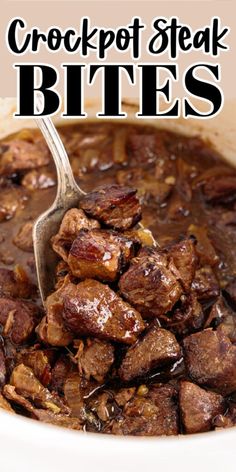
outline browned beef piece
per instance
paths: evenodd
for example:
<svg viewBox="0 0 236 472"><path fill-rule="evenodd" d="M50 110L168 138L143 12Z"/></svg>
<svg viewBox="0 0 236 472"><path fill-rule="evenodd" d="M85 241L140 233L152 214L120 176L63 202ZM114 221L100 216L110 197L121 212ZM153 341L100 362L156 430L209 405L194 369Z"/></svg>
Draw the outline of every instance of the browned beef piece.
<svg viewBox="0 0 236 472"><path fill-rule="evenodd" d="M52 367L51 365L54 359L55 355L55 351L51 349L34 349L30 350L26 350L20 353L19 358L20 363L22 363L26 366L31 368L34 374L46 388L51 382L51 371Z"/></svg>
<svg viewBox="0 0 236 472"><path fill-rule="evenodd" d="M199 226L191 224L188 229L188 235L196 237L196 247L195 245L196 252L202 266L209 266L213 267L219 262L219 258L213 245L211 240L210 240L207 228L203 226Z"/></svg>
<svg viewBox="0 0 236 472"><path fill-rule="evenodd" d="M236 314L226 303L221 296L215 303L212 307L208 317L204 326L205 327L209 327L213 326L214 327L218 326L218 330L223 332L227 336L228 336L232 343L236 343Z"/></svg>
<svg viewBox="0 0 236 472"><path fill-rule="evenodd" d="M88 219L83 211L76 208L71 208L73 209L68 210L64 216L58 233L52 238L52 246L54 251L66 262L68 257L69 251L74 240L75 240L81 229L86 229L88 230L101 227L97 221L90 219Z"/></svg>
<svg viewBox="0 0 236 472"><path fill-rule="evenodd" d="M73 336L66 328L62 317L63 301L64 296L71 290L73 294L76 286L72 284L65 284L55 292L48 297L46 303L46 307L47 315L42 320L36 329L36 331L40 339L47 344L54 346L66 346L70 344L73 338Z"/></svg>
<svg viewBox="0 0 236 472"><path fill-rule="evenodd" d="M31 222L27 222L21 226L18 232L13 239L13 243L20 249L26 252L33 252L33 242L32 235L33 223Z"/></svg>
<svg viewBox="0 0 236 472"><path fill-rule="evenodd" d="M137 196L137 191L135 189L114 184L112 185L99 186L97 189L81 198L80 204L81 208L90 216L95 218L110 227L123 230L133 227L141 218L141 208L139 200Z"/></svg>
<svg viewBox="0 0 236 472"><path fill-rule="evenodd" d="M190 238L182 240L178 243L171 246L167 250L167 254L168 258L173 260L174 264L178 271L180 275L180 279L183 286L184 290L189 291L195 274L197 264L197 260L195 248L195 241Z"/></svg>
<svg viewBox="0 0 236 472"><path fill-rule="evenodd" d="M153 325L142 339L136 344L130 348L128 350L120 366L119 373L120 378L124 381L129 381L144 375L158 367L162 367L167 364L173 363L181 357L181 349L173 334L166 330Z"/></svg>
<svg viewBox="0 0 236 472"><path fill-rule="evenodd" d="M17 298L30 298L35 296L36 292L36 288L30 281L26 273L20 266L16 266L14 271L4 268L0 268L0 296L3 296Z"/></svg>
<svg viewBox="0 0 236 472"><path fill-rule="evenodd" d="M3 348L1 346L1 342L0 343L0 389L1 391L1 387L5 384L6 380L6 364L4 352ZM1 341L1 339L0 340Z"/></svg>
<svg viewBox="0 0 236 472"><path fill-rule="evenodd" d="M178 425L178 415L176 393L175 389L171 385L165 384L167 385L152 386L146 396L136 396L125 405L121 418L113 422L111 432L114 434L129 435L144 436L177 435L179 430Z"/></svg>
<svg viewBox="0 0 236 472"><path fill-rule="evenodd" d="M114 361L114 347L110 343L96 339L87 339L86 344L81 341L79 347L77 355L76 353L76 358L78 361L78 368L80 373L88 380L92 377L99 382L103 382L112 365Z"/></svg>
<svg viewBox="0 0 236 472"><path fill-rule="evenodd" d="M51 382L50 386L52 390L55 390L59 392L59 393L63 393L64 389L64 385L67 378L70 374L72 370L72 363L68 357L62 354L61 355L57 360L54 365L51 372Z"/></svg>
<svg viewBox="0 0 236 472"><path fill-rule="evenodd" d="M46 165L49 163L50 159L49 151L47 145L41 139L36 143L31 143L24 140L14 139L8 142L2 142L1 145L2 153L0 159L0 175L9 175L21 171L32 169Z"/></svg>
<svg viewBox="0 0 236 472"><path fill-rule="evenodd" d="M35 406L41 407L49 410L55 413L63 413L67 414L71 412L64 402L55 392L51 393L48 389L44 387L41 383L35 376L32 370L28 367L23 364L19 364L13 371L10 380L10 384L16 389L17 393L23 396L33 402Z"/></svg>
<svg viewBox="0 0 236 472"><path fill-rule="evenodd" d="M207 391L192 383L187 381L182 381L180 385L179 398L181 417L184 427L185 432L189 434L210 431L213 427L212 423L215 416L224 412L225 408L224 400L221 395Z"/></svg>
<svg viewBox="0 0 236 472"><path fill-rule="evenodd" d="M6 220L10 220L16 213L18 211L23 209L25 205L28 198L25 192L19 187L15 187L7 187L0 190L0 222Z"/></svg>
<svg viewBox="0 0 236 472"><path fill-rule="evenodd" d="M131 344L135 342L138 336L143 330L145 325L139 313L128 304L123 301L117 294L106 285L104 285L97 281L91 279L87 279L76 286L64 298L64 306L62 314L66 327L70 329L75 335L88 335L104 339Z"/></svg>
<svg viewBox="0 0 236 472"><path fill-rule="evenodd" d="M225 287L224 291L224 295L226 299L230 305L234 309L236 309L236 279L234 279Z"/></svg>
<svg viewBox="0 0 236 472"><path fill-rule="evenodd" d="M0 298L0 323L3 327L3 331L2 333L4 337L8 337L13 343L18 344L22 344L26 342L32 335L41 315L39 307L33 303L24 301L7 298Z"/></svg>
<svg viewBox="0 0 236 472"><path fill-rule="evenodd" d="M55 174L45 168L45 170L42 169L38 170L32 170L27 173L26 173L21 182L21 185L27 189L31 191L45 189L52 187L56 185L56 178Z"/></svg>
<svg viewBox="0 0 236 472"><path fill-rule="evenodd" d="M128 239L117 233L105 230L96 229L91 231L81 230L73 243L69 253L68 264L73 275L81 279L90 278L96 278L105 281L115 281L123 269L134 254L134 245L133 241Z"/></svg>
<svg viewBox="0 0 236 472"><path fill-rule="evenodd" d="M192 290L196 295L199 301L204 303L216 299L220 294L220 288L219 283L211 267L203 267L197 270L196 269L195 277L192 284Z"/></svg>
<svg viewBox="0 0 236 472"><path fill-rule="evenodd" d="M214 331L211 329L207 329L201 332L193 334L183 340L186 365L189 375L196 383L206 386L223 395L233 393L236 389L236 346L231 343L229 338L220 331Z"/></svg>
<svg viewBox="0 0 236 472"><path fill-rule="evenodd" d="M164 142L162 138L154 134L130 134L127 145L128 147L129 158L135 163L135 165L140 164L146 166L160 159L161 159L167 155L167 151L165 147Z"/></svg>
<svg viewBox="0 0 236 472"><path fill-rule="evenodd" d="M130 303L143 315L147 318L151 318L160 316L171 310L182 294L183 290L179 282L176 277L177 270L173 263L169 264L167 255L163 253L149 249L142 249L137 257L132 259L130 267L121 277L119 282L119 286L121 293L124 297ZM179 279L181 277L178 272Z"/></svg>
<svg viewBox="0 0 236 472"><path fill-rule="evenodd" d="M203 193L206 201L210 203L219 203L223 204L228 203L236 199L236 175L232 173L232 175L220 175L212 177L206 180L206 181L203 185Z"/></svg>
<svg viewBox="0 0 236 472"><path fill-rule="evenodd" d="M180 306L176 307L170 314L168 318L163 319L163 324L173 332L177 335L181 337L185 336L190 333L200 329L204 323L204 313L202 307L198 301L194 293L190 293L189 295L182 295L180 300L181 302Z"/></svg>

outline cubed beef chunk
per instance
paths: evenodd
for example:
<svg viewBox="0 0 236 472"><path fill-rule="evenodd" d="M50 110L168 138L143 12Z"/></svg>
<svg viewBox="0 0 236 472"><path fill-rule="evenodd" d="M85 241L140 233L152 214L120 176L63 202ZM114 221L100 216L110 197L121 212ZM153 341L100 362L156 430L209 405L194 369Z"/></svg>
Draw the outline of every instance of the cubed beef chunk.
<svg viewBox="0 0 236 472"><path fill-rule="evenodd" d="M146 335L133 346L129 348L121 364L119 371L119 375L123 381L129 381L144 375L158 367L162 367L167 364L173 363L181 357L181 349L173 334L166 330L153 325L149 330Z"/></svg>
<svg viewBox="0 0 236 472"><path fill-rule="evenodd" d="M224 412L225 407L224 400L222 396L213 392L207 391L192 383L187 381L182 381L180 385L179 398L181 417L184 427L185 432L189 434L210 431L213 427L212 423L215 416Z"/></svg>
<svg viewBox="0 0 236 472"><path fill-rule="evenodd" d="M23 209L28 198L25 192L21 188L15 187L7 187L0 190L0 222L13 218L16 212Z"/></svg>
<svg viewBox="0 0 236 472"><path fill-rule="evenodd" d="M180 279L185 291L188 291L190 288L196 271L197 259L195 249L195 241L190 238L182 240L178 243L171 246L167 249L168 258L173 260L174 264L178 271L180 275Z"/></svg>
<svg viewBox="0 0 236 472"><path fill-rule="evenodd" d="M206 329L204 331L190 335L184 339L184 348L186 365L190 377L198 384L206 386L223 395L230 394L236 390L236 346L231 343L229 338L220 331L214 331L211 329Z"/></svg>
<svg viewBox="0 0 236 472"><path fill-rule="evenodd" d="M30 298L35 296L36 292L36 288L30 281L24 269L20 266L16 266L14 271L9 269L0 268L0 296L3 296L17 298Z"/></svg>
<svg viewBox="0 0 236 472"><path fill-rule="evenodd" d="M196 244L195 249L201 265L204 266L204 265L213 267L219 262L219 258L213 245L211 240L210 240L207 228L203 226L199 226L191 224L188 229L188 235L196 237Z"/></svg>
<svg viewBox="0 0 236 472"><path fill-rule="evenodd" d="M219 283L211 267L202 267L196 271L194 279L192 285L192 291L196 294L197 298L200 302L205 303L215 299L220 295L220 288Z"/></svg>
<svg viewBox="0 0 236 472"><path fill-rule="evenodd" d="M0 390L1 392L1 387L5 384L6 380L6 364L4 351L1 345L1 338L0 340Z"/></svg>
<svg viewBox="0 0 236 472"><path fill-rule="evenodd" d="M35 168L43 166L48 164L50 160L50 156L48 148L46 144L43 140L40 140L36 143L31 143L24 140L16 139L11 140L13 141L5 142L1 142L1 147L3 151L0 157L0 175L9 175L17 172Z"/></svg>
<svg viewBox="0 0 236 472"><path fill-rule="evenodd" d="M21 182L22 186L31 191L38 190L46 189L52 187L56 185L56 177L54 173L50 171L45 168L45 170L39 169L41 170L31 170L30 172L26 173Z"/></svg>
<svg viewBox="0 0 236 472"><path fill-rule="evenodd" d="M80 341L78 352L76 355L76 359L78 360L78 365L79 371L88 381L92 377L99 382L103 382L103 381L110 369L114 361L114 346L107 342L96 339L87 339L86 344L82 341Z"/></svg>
<svg viewBox="0 0 236 472"><path fill-rule="evenodd" d="M137 196L137 191L135 189L114 184L112 185L100 186L100 187L81 198L80 204L81 208L86 212L86 214L97 219L111 228L124 230L133 227L141 218L141 208L139 200Z"/></svg>
<svg viewBox="0 0 236 472"><path fill-rule="evenodd" d="M171 385L165 384L167 385L152 386L145 397L136 396L125 405L121 418L113 422L111 430L113 434L144 436L167 435L177 435L179 430L178 425L177 395L175 390Z"/></svg>
<svg viewBox="0 0 236 472"><path fill-rule="evenodd" d="M95 280L88 279L76 285L72 291L73 293L65 295L64 300L64 305L62 314L66 327L71 330L74 334L81 335L89 335L103 339L111 340L124 343L131 344L135 342L138 336L143 330L145 325L139 313L128 304L123 301L116 293L107 286Z"/></svg>
<svg viewBox="0 0 236 472"><path fill-rule="evenodd" d="M173 332L180 337L185 336L190 333L200 329L204 323L204 313L201 305L198 301L194 293L190 293L189 295L182 295L180 299L180 304L171 312L170 312L169 316L162 320L165 325Z"/></svg>
<svg viewBox="0 0 236 472"><path fill-rule="evenodd" d="M212 307L208 317L205 323L204 327L217 327L218 325L218 330L223 332L227 336L228 336L232 343L236 343L236 314L226 303L221 296L215 303Z"/></svg>
<svg viewBox="0 0 236 472"><path fill-rule="evenodd" d="M73 209L68 210L64 216L58 233L52 238L52 247L55 252L66 262L68 257L69 251L74 240L75 240L81 229L86 229L88 230L100 227L99 223L92 219L88 219L83 211L76 208L71 208Z"/></svg>
<svg viewBox="0 0 236 472"><path fill-rule="evenodd" d="M3 331L2 333L4 337L9 337L12 342L16 344L21 344L26 342L30 338L34 331L34 329L38 322L40 317L40 310L36 304L29 302L7 298L0 297L0 323L3 327Z"/></svg>
<svg viewBox="0 0 236 472"><path fill-rule="evenodd" d="M27 222L21 226L18 232L13 239L13 243L20 249L26 252L33 252L33 242L32 235L33 223L31 222Z"/></svg>
<svg viewBox="0 0 236 472"><path fill-rule="evenodd" d="M235 200L236 198L236 175L232 173L232 175L222 175L214 176L206 180L206 181L203 185L203 193L206 201L210 203L218 203L225 204Z"/></svg>
<svg viewBox="0 0 236 472"><path fill-rule="evenodd" d="M148 318L158 317L171 310L180 297L183 291L182 287L176 277L176 269L173 263L169 264L168 260L166 255L160 252L147 249L142 249L137 257L132 259L130 267L121 277L119 282L119 286L121 293L127 301L133 305L141 314ZM175 273L172 272L174 267Z"/></svg>
<svg viewBox="0 0 236 472"><path fill-rule="evenodd" d="M118 233L100 229L88 231L81 230L71 247L68 259L68 264L73 275L81 279L90 278L96 278L105 281L115 281L127 263L134 254L134 244L132 240L129 240Z"/></svg>
<svg viewBox="0 0 236 472"><path fill-rule="evenodd" d="M167 151L164 144L163 138L158 136L154 134L130 134L127 144L129 157L135 164L135 165L140 164L146 166L158 160L158 159L162 159L167 155Z"/></svg>
<svg viewBox="0 0 236 472"><path fill-rule="evenodd" d="M75 285L71 284L65 284L59 289L48 297L46 301L46 307L47 315L42 320L38 326L36 330L39 337L44 343L49 344L53 346L65 346L69 345L73 338L72 334L66 329L62 316L63 302L63 298L67 292L74 289Z"/></svg>

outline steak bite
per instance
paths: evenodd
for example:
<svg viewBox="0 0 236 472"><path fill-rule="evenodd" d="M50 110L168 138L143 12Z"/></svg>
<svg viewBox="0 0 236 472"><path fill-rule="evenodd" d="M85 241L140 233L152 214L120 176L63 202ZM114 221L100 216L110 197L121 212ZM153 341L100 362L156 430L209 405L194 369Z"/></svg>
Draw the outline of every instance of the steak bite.
<svg viewBox="0 0 236 472"><path fill-rule="evenodd" d="M165 385L160 384L159 386L151 386L150 389L146 395L142 397L137 395L127 403L124 407L121 417L113 422L111 428L111 432L114 434L144 436L177 435L179 431L178 423L177 396L177 392L172 386L167 384Z"/></svg>
<svg viewBox="0 0 236 472"><path fill-rule="evenodd" d="M191 286L192 290L196 295L198 300L202 303L206 303L212 301L217 298L220 294L220 288L219 283L211 267L206 266L196 270L195 276Z"/></svg>
<svg viewBox="0 0 236 472"><path fill-rule="evenodd" d="M42 320L36 329L37 334L42 341L53 346L68 346L73 339L72 333L69 332L64 325L64 322L62 316L63 303L63 299L67 293L74 293L76 290L76 286L71 283L64 283L57 291L53 293L47 298L46 303L46 310L47 314Z"/></svg>
<svg viewBox="0 0 236 472"><path fill-rule="evenodd" d="M224 291L224 295L226 299L230 306L232 306L233 309L236 309L236 278L235 278L225 287Z"/></svg>
<svg viewBox="0 0 236 472"><path fill-rule="evenodd" d="M99 382L103 382L105 377L109 371L114 361L114 347L110 343L96 339L87 339L86 344L82 341L80 341L78 352L76 355L76 359L78 360L78 367L80 374L85 376L84 377L89 380L91 376L92 377Z"/></svg>
<svg viewBox="0 0 236 472"><path fill-rule="evenodd" d="M224 333L229 338L232 343L236 343L236 314L226 303L221 296L215 303L212 307L208 317L204 326L205 327L214 327L218 326L218 330Z"/></svg>
<svg viewBox="0 0 236 472"><path fill-rule="evenodd" d="M212 424L214 417L224 412L225 408L224 400L221 395L207 391L192 383L187 381L182 381L180 384L179 399L181 418L184 426L185 432L189 434L209 431L213 428L213 424Z"/></svg>
<svg viewBox="0 0 236 472"><path fill-rule="evenodd" d="M1 142L1 146L2 152L0 158L0 175L10 175L17 172L40 167L49 164L50 156L48 148L46 144L43 140L40 140L36 143L31 143L24 140L18 139L14 139L8 142Z"/></svg>
<svg viewBox="0 0 236 472"><path fill-rule="evenodd" d="M119 286L121 293L125 299L135 307L141 314L147 318L159 317L172 309L174 305L179 299L183 291L182 287L176 277L177 270L173 263L169 264L167 255L162 252L149 249L142 249L137 257L132 259L130 267L121 277L119 282ZM179 279L181 277L178 272ZM176 271L174 274L172 270Z"/></svg>
<svg viewBox="0 0 236 472"><path fill-rule="evenodd" d="M81 208L86 212L86 214L97 219L109 227L116 229L125 230L130 228L140 221L141 217L141 206L137 195L137 190L127 187L115 184L111 185L99 186L97 189L81 198L80 204Z"/></svg>
<svg viewBox="0 0 236 472"><path fill-rule="evenodd" d="M40 310L38 306L30 302L20 300L16 300L8 298L4 298L0 297L0 324L2 325L3 329L2 333L3 337L7 337L15 344L22 344L26 342L30 337L32 335L40 317Z"/></svg>
<svg viewBox="0 0 236 472"><path fill-rule="evenodd" d="M123 268L134 254L134 242L118 233L105 230L96 229L91 231L81 230L73 243L69 253L68 264L73 275L81 279L90 278L96 278L105 281L115 281Z"/></svg>
<svg viewBox="0 0 236 472"><path fill-rule="evenodd" d="M181 357L181 349L174 336L171 332L153 325L149 330L146 335L133 346L129 348L121 364L119 371L119 375L123 381L129 381L144 375L158 367L162 367L167 364L173 363Z"/></svg>
<svg viewBox="0 0 236 472"><path fill-rule="evenodd" d="M66 212L62 220L59 231L56 235L52 237L51 241L53 250L66 262L67 262L68 255L72 244L74 241L82 228L88 230L98 228L100 227L99 223L95 220L87 218L82 209L72 208Z"/></svg>
<svg viewBox="0 0 236 472"><path fill-rule="evenodd" d="M215 391L225 395L232 393L236 390L236 346L231 343L229 338L221 331L214 331L211 329L207 329L201 332L193 334L184 339L184 355L189 376L197 383L208 387Z"/></svg>
<svg viewBox="0 0 236 472"><path fill-rule="evenodd" d="M174 264L178 271L180 275L180 280L183 286L184 290L189 291L195 274L197 262L195 247L195 242L192 238L188 238L183 240L178 243L171 246L167 249L168 258L173 260Z"/></svg>
<svg viewBox="0 0 236 472"><path fill-rule="evenodd" d="M145 325L139 313L128 304L121 299L116 293L107 286L95 280L88 279L75 286L72 294L67 293L64 297L63 311L62 314L64 320L65 326L77 335L88 335L107 340L111 340L128 344L132 344L137 340L137 336L143 331Z"/></svg>
<svg viewBox="0 0 236 472"><path fill-rule="evenodd" d="M190 333L200 329L204 323L204 313L202 307L198 301L194 293L190 293L189 295L182 295L180 299L181 303L170 313L168 317L163 317L162 322L165 326L177 335L181 337L185 336Z"/></svg>
<svg viewBox="0 0 236 472"><path fill-rule="evenodd" d="M212 204L217 203L226 204L236 199L236 175L232 173L232 175L222 175L214 176L206 180L206 181L203 185L203 193L206 201Z"/></svg>

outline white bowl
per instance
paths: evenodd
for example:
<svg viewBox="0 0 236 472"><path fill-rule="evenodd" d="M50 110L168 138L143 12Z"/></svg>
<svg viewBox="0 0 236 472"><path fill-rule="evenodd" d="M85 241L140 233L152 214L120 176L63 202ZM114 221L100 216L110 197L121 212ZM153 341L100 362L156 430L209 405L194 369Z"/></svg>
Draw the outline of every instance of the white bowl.
<svg viewBox="0 0 236 472"><path fill-rule="evenodd" d="M235 456L236 428L186 436L146 438L134 437L121 437L79 432L44 424L21 416L11 414L0 409L0 472L70 472L74 471L93 472L150 472L154 471L167 472L235 472ZM189 135L199 134L213 142L217 150L223 153L225 158L236 165L236 100L225 104L224 109L220 115L214 119L208 120L166 120L150 121L156 126L168 129ZM35 126L33 121L12 119L12 114L15 108L15 99L0 99L0 137L18 130L25 126ZM130 121L134 121L135 105L126 102L126 110ZM94 119L98 106L94 102L86 107L90 119Z"/></svg>

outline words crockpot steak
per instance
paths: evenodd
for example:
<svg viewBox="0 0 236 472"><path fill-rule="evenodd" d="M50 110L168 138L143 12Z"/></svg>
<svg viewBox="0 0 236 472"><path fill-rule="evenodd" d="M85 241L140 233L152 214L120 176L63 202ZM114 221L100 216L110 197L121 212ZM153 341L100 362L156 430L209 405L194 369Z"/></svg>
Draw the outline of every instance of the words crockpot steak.
<svg viewBox="0 0 236 472"><path fill-rule="evenodd" d="M208 431L215 428L234 426L236 422L236 229L236 171L222 160L212 148L198 138L188 138L148 126L120 125L108 123L85 124L60 127L60 133L68 152L75 176L88 194L81 202L80 208L73 208L65 214L58 232L52 239L51 244L58 257L54 292L48 297L45 312L41 306L37 289L32 242L32 227L35 219L54 199L56 188L56 173L47 148L40 134L35 130L24 130L0 142L0 365L0 406L12 413L25 415L38 420L79 430L128 435L170 435ZM145 226L151 229L160 245L158 249L153 248L147 234L135 226L141 218Z"/></svg>

